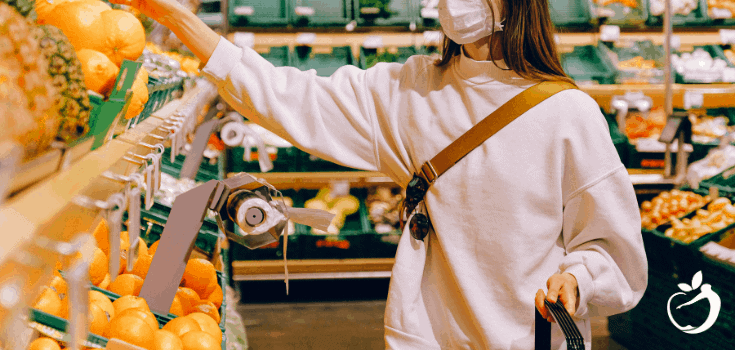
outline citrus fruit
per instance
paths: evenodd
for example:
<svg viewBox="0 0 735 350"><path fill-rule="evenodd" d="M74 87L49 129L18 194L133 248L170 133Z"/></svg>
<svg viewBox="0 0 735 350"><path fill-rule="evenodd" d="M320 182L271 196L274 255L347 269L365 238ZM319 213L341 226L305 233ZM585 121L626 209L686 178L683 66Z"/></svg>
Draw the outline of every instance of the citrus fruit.
<svg viewBox="0 0 735 350"><path fill-rule="evenodd" d="M149 248L149 254L153 256L155 253L157 249L158 245L160 241L159 239L158 241L154 242Z"/></svg>
<svg viewBox="0 0 735 350"><path fill-rule="evenodd" d="M152 350L183 350L183 344L180 338L173 333L164 329L160 329L154 332L154 342Z"/></svg>
<svg viewBox="0 0 735 350"><path fill-rule="evenodd" d="M95 23L101 16L103 12L111 10L110 6L101 1L73 1L60 4L54 8L53 12L38 19L44 22L60 29L68 38L73 47L77 50L89 48L90 44L101 41L102 32L99 23Z"/></svg>
<svg viewBox="0 0 735 350"><path fill-rule="evenodd" d="M127 309L132 308L141 309L146 311L150 311L149 307L145 299L136 296L128 295L119 298L112 303L115 311L115 315L117 315L123 311Z"/></svg>
<svg viewBox="0 0 735 350"><path fill-rule="evenodd" d="M77 57L82 65L82 69L85 77L85 84L88 89L106 96L112 89L116 79L119 69L107 56L97 51L86 49L77 50Z"/></svg>
<svg viewBox="0 0 735 350"><path fill-rule="evenodd" d="M124 59L133 60L137 60L142 53L145 47L145 30L141 22L132 14L123 10L112 9L101 13L92 26L101 32L101 36L99 40L89 41L87 45L92 49L99 51L106 55L119 67Z"/></svg>
<svg viewBox="0 0 735 350"><path fill-rule="evenodd" d="M197 293L193 290L189 288L183 287L179 287L176 294L179 298L181 302L184 309L185 313L193 312L192 308L200 303L200 299Z"/></svg>
<svg viewBox="0 0 735 350"><path fill-rule="evenodd" d="M144 109L145 105L149 98L149 92L147 86L147 73L145 68L141 67L132 87L133 94L125 116L126 119L131 119L135 117L141 113Z"/></svg>
<svg viewBox="0 0 735 350"><path fill-rule="evenodd" d="M159 324L155 316L152 312L143 309L137 308L130 308L122 311L117 317L129 316L133 316L139 318L147 323L151 328L155 330L159 329Z"/></svg>
<svg viewBox="0 0 735 350"><path fill-rule="evenodd" d="M89 272L90 280L94 285L98 285L104 280L105 276L109 272L108 267L108 261L107 257L103 251L99 248L95 248L92 262L90 266Z"/></svg>
<svg viewBox="0 0 735 350"><path fill-rule="evenodd" d="M107 325L110 321L110 319L105 311L99 306L95 302L89 305L89 327L90 332L99 335L103 334Z"/></svg>
<svg viewBox="0 0 735 350"><path fill-rule="evenodd" d="M57 293L57 294L61 300L65 299L66 296L68 292L68 287L66 282L62 277L56 276L52 279L52 281L49 285L49 286L53 291Z"/></svg>
<svg viewBox="0 0 735 350"><path fill-rule="evenodd" d="M202 301L192 309L193 312L200 312L205 314L209 316L219 324L220 320L220 316L217 308L210 302L206 301Z"/></svg>
<svg viewBox="0 0 735 350"><path fill-rule="evenodd" d="M97 226L93 232L93 236L97 244L97 247L101 249L105 254L109 256L109 251L110 247L109 240L109 228L106 220L102 219ZM44 2L47 0L39 0ZM81 0L75 0L78 1L83 1Z"/></svg>
<svg viewBox="0 0 735 350"><path fill-rule="evenodd" d="M90 304L95 304L101 308L105 311L111 320L115 315L115 309L113 304L111 300L104 294L98 291L91 290L89 293L89 300Z"/></svg>
<svg viewBox="0 0 735 350"><path fill-rule="evenodd" d="M220 286L218 284L215 289L206 299L208 301L214 304L214 306L218 309L219 309L222 303L223 299L223 292Z"/></svg>
<svg viewBox="0 0 735 350"><path fill-rule="evenodd" d="M152 262L152 256L145 254L147 255L139 255L136 261L133 269L131 273L138 276L144 280L146 277Z"/></svg>
<svg viewBox="0 0 735 350"><path fill-rule="evenodd" d="M109 287L111 278L109 273L107 273L102 281L97 285L96 286L102 289L106 289L105 290Z"/></svg>
<svg viewBox="0 0 735 350"><path fill-rule="evenodd" d="M215 278L211 280L210 281L204 293L205 294L200 295L201 299L204 300L208 298L216 289L218 286L219 288L218 280L219 279Z"/></svg>
<svg viewBox="0 0 735 350"><path fill-rule="evenodd" d="M192 331L201 331L201 328L196 320L186 317L177 317L167 323L162 329L167 330L179 337L183 336L183 335Z"/></svg>
<svg viewBox="0 0 735 350"><path fill-rule="evenodd" d="M119 295L124 296L129 295L134 296L138 296L143 285L144 281L141 277L133 274L123 274L118 276L115 280L111 282L108 290Z"/></svg>
<svg viewBox="0 0 735 350"><path fill-rule="evenodd" d="M192 331L187 333L181 337L182 342L184 345L184 350L216 350L221 349L221 339L216 339L211 335L203 331Z"/></svg>
<svg viewBox="0 0 735 350"><path fill-rule="evenodd" d="M119 315L111 320L104 332L103 336L109 339L115 338L149 350L153 348L155 330L151 328L147 322L137 317L130 315L125 316Z"/></svg>
<svg viewBox="0 0 735 350"><path fill-rule="evenodd" d="M58 295L52 289L48 287L44 287L43 291L36 301L33 307L39 310L44 312L58 317L62 317L62 302Z"/></svg>
<svg viewBox="0 0 735 350"><path fill-rule="evenodd" d="M177 316L185 316L186 314L185 310L181 301L178 295L175 295L170 308L169 313L173 314Z"/></svg>
<svg viewBox="0 0 735 350"><path fill-rule="evenodd" d="M212 263L204 259L190 259L187 263L183 276L184 284L185 286L194 290L201 297L210 291L212 280L216 283L216 271Z"/></svg>
<svg viewBox="0 0 735 350"><path fill-rule="evenodd" d="M35 10L37 14L37 24L45 24L45 19L52 15L55 8L60 5L64 3L79 1L100 1L98 0L39 0L35 0Z"/></svg>
<svg viewBox="0 0 735 350"><path fill-rule="evenodd" d="M57 341L50 338L44 337L40 337L42 338L35 339L29 346L28 350L59 350L61 349Z"/></svg>
<svg viewBox="0 0 735 350"><path fill-rule="evenodd" d="M198 323L202 330L208 333L213 336L217 339L222 339L222 332L218 324L208 315L199 312L195 312L188 315L186 317L194 319Z"/></svg>

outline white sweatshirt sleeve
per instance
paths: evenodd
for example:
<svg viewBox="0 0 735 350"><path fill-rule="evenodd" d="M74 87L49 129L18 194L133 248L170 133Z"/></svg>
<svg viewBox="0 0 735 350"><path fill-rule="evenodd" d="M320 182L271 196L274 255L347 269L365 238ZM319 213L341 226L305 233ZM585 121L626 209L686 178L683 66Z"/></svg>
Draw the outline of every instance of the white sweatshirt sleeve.
<svg viewBox="0 0 735 350"><path fill-rule="evenodd" d="M204 75L217 86L220 94L233 108L256 123L282 137L297 147L319 157L342 165L375 172L379 168L376 143L374 113L372 109L375 104L367 87L367 71L354 66L342 66L330 77L318 77L315 70L304 71L291 67L276 67L249 48L240 48L221 37L218 45L203 70Z"/></svg>
<svg viewBox="0 0 735 350"><path fill-rule="evenodd" d="M568 272L576 277L580 294L579 307L575 315L581 318L616 314L630 310L640 301L647 286L648 266L641 234L641 220L635 193L627 171L620 161L610 138L607 125L595 102L587 96L576 102L577 107L572 107L570 112L587 110L582 119L571 118L571 123L565 127L568 132L565 142L566 161L564 175L565 199L562 238L567 253L559 267L559 272Z"/></svg>

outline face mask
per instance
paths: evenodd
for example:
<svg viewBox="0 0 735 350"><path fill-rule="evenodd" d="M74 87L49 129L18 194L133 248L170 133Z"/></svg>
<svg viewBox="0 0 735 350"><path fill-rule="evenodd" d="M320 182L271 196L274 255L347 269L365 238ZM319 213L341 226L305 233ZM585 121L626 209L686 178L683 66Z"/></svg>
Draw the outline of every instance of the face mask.
<svg viewBox="0 0 735 350"><path fill-rule="evenodd" d="M497 31L502 31L503 26L501 25L500 10L496 3L497 0L440 0L438 6L439 21L446 36L457 44L466 44L471 43L488 36ZM492 27L492 9L495 13L495 28Z"/></svg>

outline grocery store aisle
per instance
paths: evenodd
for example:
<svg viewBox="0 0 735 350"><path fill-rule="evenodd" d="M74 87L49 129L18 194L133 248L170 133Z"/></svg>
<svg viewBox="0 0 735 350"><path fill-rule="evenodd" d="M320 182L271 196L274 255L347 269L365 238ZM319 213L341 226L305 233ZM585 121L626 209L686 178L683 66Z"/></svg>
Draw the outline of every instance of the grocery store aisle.
<svg viewBox="0 0 735 350"><path fill-rule="evenodd" d="M364 281L291 281L291 296L285 296L284 282L252 282L242 285L243 302L238 305L237 310L242 315L247 331L248 341L251 350L287 350L296 349L345 350L375 350L384 349L383 334L383 319L387 289L387 281L378 280ZM609 338L606 318L593 319L593 350L600 350L627 350Z"/></svg>

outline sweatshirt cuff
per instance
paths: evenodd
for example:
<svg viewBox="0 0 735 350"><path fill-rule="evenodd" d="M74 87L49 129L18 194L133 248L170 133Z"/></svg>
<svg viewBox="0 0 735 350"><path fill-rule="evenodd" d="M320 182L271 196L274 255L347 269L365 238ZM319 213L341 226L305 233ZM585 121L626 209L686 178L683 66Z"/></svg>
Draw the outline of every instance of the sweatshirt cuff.
<svg viewBox="0 0 735 350"><path fill-rule="evenodd" d="M207 63L202 70L203 73L216 82L220 82L225 80L230 72L239 62L242 56L242 49L233 44L223 37L221 37L214 51L210 57Z"/></svg>
<svg viewBox="0 0 735 350"><path fill-rule="evenodd" d="M585 318L588 312L588 304L593 296L594 294L594 287L590 273L584 265L580 264L575 264L565 269L562 273L569 273L573 275L577 281L579 292L579 306L576 311L574 316L578 318Z"/></svg>

